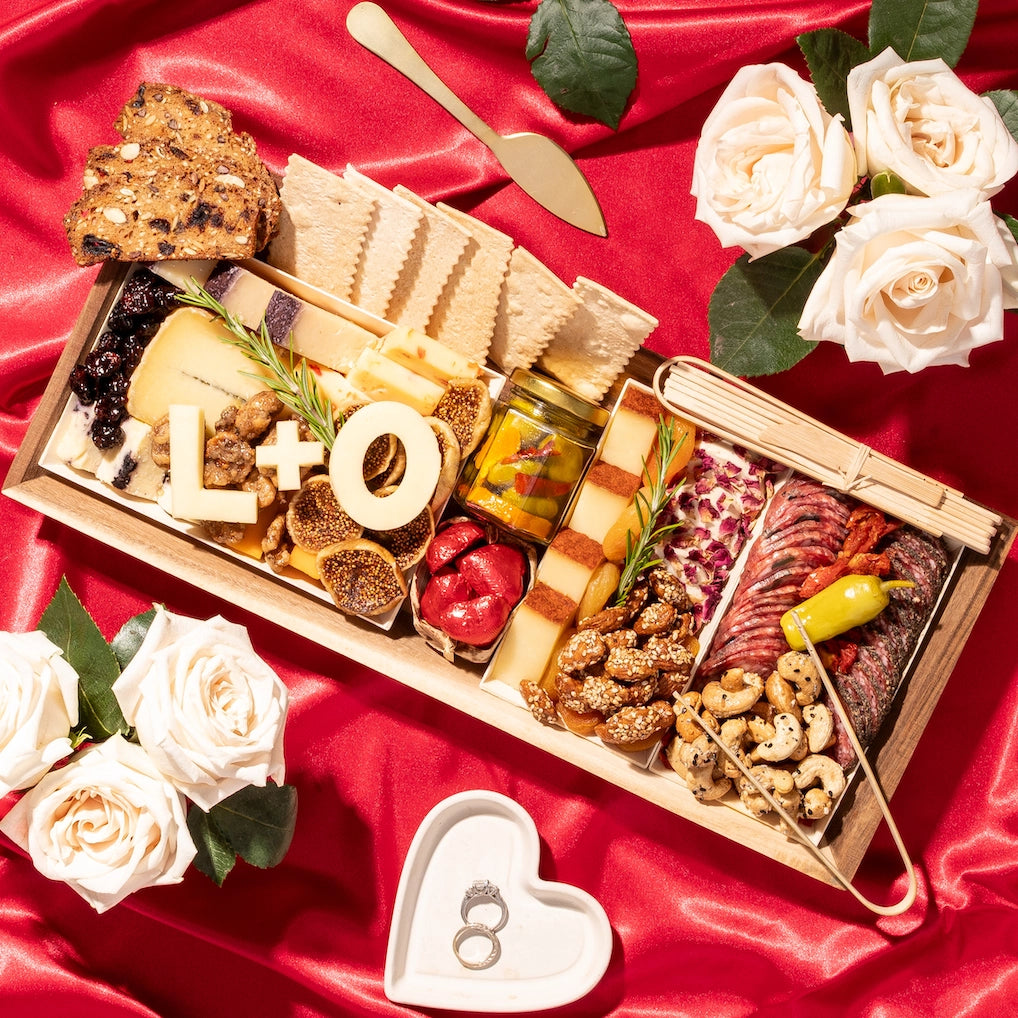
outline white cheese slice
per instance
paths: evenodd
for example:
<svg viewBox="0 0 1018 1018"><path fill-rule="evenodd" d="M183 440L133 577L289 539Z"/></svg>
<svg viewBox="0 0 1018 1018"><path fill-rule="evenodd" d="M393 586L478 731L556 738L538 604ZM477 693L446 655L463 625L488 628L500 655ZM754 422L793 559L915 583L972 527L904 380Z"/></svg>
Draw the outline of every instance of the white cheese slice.
<svg viewBox="0 0 1018 1018"><path fill-rule="evenodd" d="M151 425L165 415L172 403L200 406L203 410L208 427L212 428L220 413L229 405L239 405L266 387L262 379L268 377L266 371L226 341L231 336L223 324L197 308L181 308L170 315L150 342L131 378L127 407L129 415Z"/></svg>
<svg viewBox="0 0 1018 1018"><path fill-rule="evenodd" d="M166 471L153 461L151 452L152 440L152 428L140 420L129 418L121 422L125 440L119 448L106 451L95 472L98 479L119 491L156 502L161 492Z"/></svg>
<svg viewBox="0 0 1018 1018"><path fill-rule="evenodd" d="M190 521L210 521L252 524L258 520L257 496L254 492L228 489L205 489L204 484L204 456L206 432L203 412L201 407L177 404L168 407L171 455L170 474L170 512L173 518Z"/></svg>
<svg viewBox="0 0 1018 1018"><path fill-rule="evenodd" d="M431 416L445 391L443 386L391 360L375 350L365 349L361 354L347 377L350 384L363 392L373 400L389 400L407 404L423 416Z"/></svg>
<svg viewBox="0 0 1018 1018"><path fill-rule="evenodd" d="M192 281L203 287L217 264L216 260L174 260L154 262L149 266L152 272L181 289L187 290Z"/></svg>
<svg viewBox="0 0 1018 1018"><path fill-rule="evenodd" d="M95 445L91 437L90 430L94 415L94 407L81 404L76 398L72 397L58 424L55 435L53 449L55 456L62 462L76 469L95 474L104 454Z"/></svg>
<svg viewBox="0 0 1018 1018"><path fill-rule="evenodd" d="M295 490L301 487L301 467L320 465L324 463L324 444L320 441L300 441L298 423L295 419L277 422L275 433L275 444L259 444L255 450L256 464L259 468L275 468L277 475L277 488L281 490Z"/></svg>

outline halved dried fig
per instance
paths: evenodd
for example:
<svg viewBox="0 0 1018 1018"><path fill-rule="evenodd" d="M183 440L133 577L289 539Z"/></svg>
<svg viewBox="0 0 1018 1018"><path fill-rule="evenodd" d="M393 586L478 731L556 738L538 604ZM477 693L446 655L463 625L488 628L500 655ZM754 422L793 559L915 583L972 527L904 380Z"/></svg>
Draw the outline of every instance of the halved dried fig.
<svg viewBox="0 0 1018 1018"><path fill-rule="evenodd" d="M375 542L360 538L331 544L318 552L317 563L322 582L338 608L348 614L371 617L381 614L397 606L407 594L406 582L394 556L386 549Z"/></svg>
<svg viewBox="0 0 1018 1018"><path fill-rule="evenodd" d="M364 530L344 511L337 500L329 476L320 474L309 478L291 500L286 515L287 528L294 543L308 551L315 552L337 542L359 538Z"/></svg>

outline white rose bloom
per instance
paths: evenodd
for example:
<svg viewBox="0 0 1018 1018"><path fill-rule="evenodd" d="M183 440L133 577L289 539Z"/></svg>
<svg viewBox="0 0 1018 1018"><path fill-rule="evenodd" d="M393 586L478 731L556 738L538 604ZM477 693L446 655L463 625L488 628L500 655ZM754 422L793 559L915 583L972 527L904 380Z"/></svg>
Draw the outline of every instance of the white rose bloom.
<svg viewBox="0 0 1018 1018"><path fill-rule="evenodd" d="M840 117L832 118L822 107L814 88L786 66L778 63L741 67L704 124L695 155L691 191L698 201L695 217L712 228L723 246L742 246L754 259L801 240L838 216L850 198L857 179L854 149Z"/></svg>
<svg viewBox="0 0 1018 1018"><path fill-rule="evenodd" d="M71 753L70 730L78 721L78 675L57 647L40 630L26 633L0 633L0 798L13 789L21 789L35 783L53 764Z"/></svg>
<svg viewBox="0 0 1018 1018"><path fill-rule="evenodd" d="M186 826L186 805L182 796L159 774L143 749L116 735L77 754L67 766L49 773L17 802L0 823L0 830L29 853L36 869L48 878L66 882L99 912L104 912L135 891L150 886L178 883L197 852Z"/></svg>
<svg viewBox="0 0 1018 1018"><path fill-rule="evenodd" d="M901 178L910 192L933 196L961 189L978 188L987 199L997 193L1018 170L1018 142L1011 134L991 101L970 91L942 59L905 63L890 47L875 58L852 69L848 78L848 95L860 175L889 170Z"/></svg>
<svg viewBox="0 0 1018 1018"><path fill-rule="evenodd" d="M159 610L138 652L114 684L113 691L129 724L136 728L139 741L168 780L205 811L247 785L265 786L268 777L282 785L285 774L282 742L288 703L287 687L254 651L245 629L218 617L203 622Z"/></svg>
<svg viewBox="0 0 1018 1018"><path fill-rule="evenodd" d="M1018 307L1018 244L977 190L952 192L935 198L891 193L853 208L853 220L837 234L835 252L808 297L799 324L799 334L809 341L828 340L843 344L850 361L876 361L886 373L902 370L915 371L934 364L966 364L971 350L1003 338L1003 309Z"/></svg>

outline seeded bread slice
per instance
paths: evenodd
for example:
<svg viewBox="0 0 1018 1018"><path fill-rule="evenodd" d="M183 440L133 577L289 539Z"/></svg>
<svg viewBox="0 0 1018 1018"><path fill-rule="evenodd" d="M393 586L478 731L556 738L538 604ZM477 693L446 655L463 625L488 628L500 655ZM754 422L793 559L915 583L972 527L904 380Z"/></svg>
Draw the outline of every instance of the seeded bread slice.
<svg viewBox="0 0 1018 1018"><path fill-rule="evenodd" d="M513 251L501 293L489 358L508 375L518 368L529 368L536 362L558 331L580 304L578 295L547 267L527 250L518 246Z"/></svg>
<svg viewBox="0 0 1018 1018"><path fill-rule="evenodd" d="M218 104L169 85L142 83L134 97L122 109L115 125L125 140L120 145L91 148L84 172L84 192L65 216L64 223L75 259L83 266L109 259L136 260L247 258L261 250L276 230L279 211L278 192L249 135L233 132L230 112Z"/></svg>
<svg viewBox="0 0 1018 1018"><path fill-rule="evenodd" d="M580 301L580 305L557 333L538 362L540 367L586 398L597 401L603 397L630 359L657 325L657 319L600 284L579 276L572 287Z"/></svg>

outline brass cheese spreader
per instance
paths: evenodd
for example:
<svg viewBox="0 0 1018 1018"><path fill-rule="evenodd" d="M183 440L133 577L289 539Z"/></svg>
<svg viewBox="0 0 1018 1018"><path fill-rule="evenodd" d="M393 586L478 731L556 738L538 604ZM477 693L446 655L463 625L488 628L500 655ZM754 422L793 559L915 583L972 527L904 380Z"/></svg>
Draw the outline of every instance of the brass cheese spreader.
<svg viewBox="0 0 1018 1018"><path fill-rule="evenodd" d="M546 209L573 226L600 236L607 236L607 228L598 202L588 182L569 154L551 139L535 133L525 132L503 136L493 130L460 100L424 61L381 7L372 2L360 2L352 8L347 17L347 28L353 38L402 73L434 99L491 150L511 178L529 195Z"/></svg>

